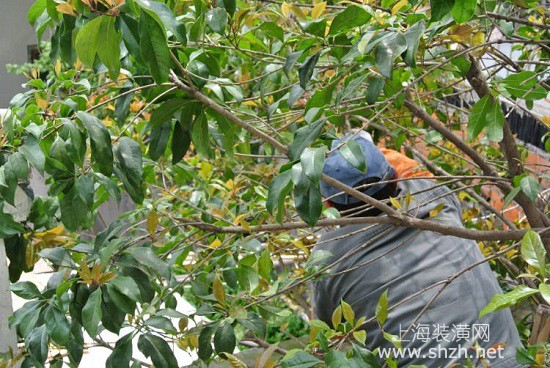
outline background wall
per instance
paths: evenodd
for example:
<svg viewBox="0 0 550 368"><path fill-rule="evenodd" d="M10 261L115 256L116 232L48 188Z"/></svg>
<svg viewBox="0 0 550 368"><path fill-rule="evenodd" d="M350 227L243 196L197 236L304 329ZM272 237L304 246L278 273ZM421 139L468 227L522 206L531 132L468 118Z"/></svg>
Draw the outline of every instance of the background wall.
<svg viewBox="0 0 550 368"><path fill-rule="evenodd" d="M21 86L25 81L24 77L8 74L4 65L14 63L23 63L28 61L28 46L37 44L37 38L35 32L29 24L27 18L27 13L34 0L0 0L0 104L0 108L7 107L9 102L13 96L23 90Z"/></svg>

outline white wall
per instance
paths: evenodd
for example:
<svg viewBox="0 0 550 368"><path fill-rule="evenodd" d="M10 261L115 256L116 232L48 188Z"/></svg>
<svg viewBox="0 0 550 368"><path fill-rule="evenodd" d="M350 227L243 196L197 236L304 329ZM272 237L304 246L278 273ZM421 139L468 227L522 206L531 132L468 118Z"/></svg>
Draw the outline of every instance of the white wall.
<svg viewBox="0 0 550 368"><path fill-rule="evenodd" d="M14 63L24 63L28 61L28 46L37 44L37 38L34 31L27 21L27 14L28 10L34 2L34 0L0 0L0 108L7 107L9 102L13 96L23 90L21 86L25 81L24 77L8 74L4 65Z"/></svg>

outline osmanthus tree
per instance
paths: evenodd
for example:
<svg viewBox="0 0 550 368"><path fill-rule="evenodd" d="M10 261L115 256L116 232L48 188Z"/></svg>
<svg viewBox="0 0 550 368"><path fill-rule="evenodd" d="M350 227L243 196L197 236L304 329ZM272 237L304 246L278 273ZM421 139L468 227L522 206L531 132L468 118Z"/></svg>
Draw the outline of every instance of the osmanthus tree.
<svg viewBox="0 0 550 368"><path fill-rule="evenodd" d="M48 196L35 198L29 218L21 224L2 212L0 235L6 242L13 293L29 300L10 320L25 345L9 359L25 366L78 366L83 354L85 334L112 351L107 366L150 366L136 359L135 345L157 367L177 367L174 349L194 351L203 363L226 358L234 367L244 366L234 348L265 347L265 352L256 362L256 367L311 367L347 363L362 367L397 366L391 357L384 362L364 347L365 333L359 328L368 319L377 318L382 328L391 305L384 297L370 316L355 316L345 301L334 313L332 326L311 318L298 331L290 332L289 321L311 313L307 283L328 273L319 256L309 254L321 229L353 223L382 223L425 230L477 240L497 273L512 283L484 309L483 314L521 302L531 309L550 303L548 251L550 218L538 204L540 172L525 165L526 149L517 143L507 121L508 105L529 115L534 102L547 97L550 47L548 9L534 0L476 0L297 2L262 1L36 0L28 15L40 38L51 37L51 65L41 79L31 72L26 92L15 97L1 131L0 192L2 205L12 203L17 184L28 179L31 169L47 176ZM405 197L380 202L321 174L331 139L355 128L366 129L386 145L416 158L463 200L466 228L450 228L434 218L418 220L407 214ZM323 206L318 182L325 181L385 213L383 217L343 217ZM97 234L91 231L102 203L129 195L137 206ZM41 257L56 269L45 289L18 280ZM526 220L512 221L485 199L484 187L501 191L506 206L514 202L520 206ZM360 148L350 140L337 148L358 170L367 170ZM525 364L542 365L535 334L517 359ZM308 334L304 344L291 352L272 344L275 329L277 338ZM189 316L178 308L176 296L182 296L196 308ZM104 329L121 336L113 345L99 337ZM523 339L528 339L533 312L521 322ZM399 347L399 336L385 335ZM337 351L348 340L354 348ZM502 44L514 52L502 52Z"/></svg>

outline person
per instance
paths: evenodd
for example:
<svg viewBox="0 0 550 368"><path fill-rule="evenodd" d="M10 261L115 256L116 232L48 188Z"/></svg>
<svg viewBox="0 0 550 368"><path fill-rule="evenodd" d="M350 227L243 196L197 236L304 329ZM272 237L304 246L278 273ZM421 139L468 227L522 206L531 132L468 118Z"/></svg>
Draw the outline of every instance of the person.
<svg viewBox="0 0 550 368"><path fill-rule="evenodd" d="M333 311L344 301L351 305L357 318L365 316L367 320L363 327L367 332L366 347L372 350L379 348L380 356L392 354L398 361L398 366L421 365L432 367L460 366L469 359L475 365L482 361L492 367L503 368L516 367L516 347L522 345L509 308L478 317L479 313L489 302L494 295L502 292L494 274L474 241L422 230L384 225L361 224L344 226L322 235L314 251L324 251L331 255L321 263L331 266L326 276L315 283L314 310L317 318L331 325ZM406 180L391 180L399 177L398 173L368 136L360 133L332 141L333 152L327 157L323 173L378 200L386 200L393 197L402 202L400 210L420 219L430 218L453 227L461 227L461 207L457 199L447 187L425 178L425 174L409 176ZM329 205L336 208L344 216L386 216L379 211L325 183L321 183L321 193ZM352 166L336 148L349 139L354 139L360 146L365 158L367 169L366 174ZM374 316L379 299L386 290L390 307L388 316L382 327L378 325ZM404 350L398 352L383 334L380 330L400 338ZM449 283L444 283L456 274L461 274ZM400 163L395 154L393 160Z"/></svg>

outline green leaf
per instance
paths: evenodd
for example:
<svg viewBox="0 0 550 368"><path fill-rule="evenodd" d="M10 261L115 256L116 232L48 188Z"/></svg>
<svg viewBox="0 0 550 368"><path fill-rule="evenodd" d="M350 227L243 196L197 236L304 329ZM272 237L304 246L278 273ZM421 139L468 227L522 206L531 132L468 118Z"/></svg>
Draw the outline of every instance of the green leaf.
<svg viewBox="0 0 550 368"><path fill-rule="evenodd" d="M161 125L157 127L152 127L149 145L149 157L153 160L157 160L164 155L170 135L172 128L172 124L171 120L167 120Z"/></svg>
<svg viewBox="0 0 550 368"><path fill-rule="evenodd" d="M135 203L140 204L143 202L144 197L143 178L142 180L143 171L142 167L143 163L141 148L137 142L127 137L122 137L119 142L119 144L115 151L116 156L115 173L117 177L121 180L125 189Z"/></svg>
<svg viewBox="0 0 550 368"><path fill-rule="evenodd" d="M13 219L12 215L3 213L4 203L0 201L0 238L5 239L21 233L25 230L24 229L21 223L17 222Z"/></svg>
<svg viewBox="0 0 550 368"><path fill-rule="evenodd" d="M312 77L316 65L322 52L317 52L304 61L304 63L298 68L299 74L300 86L304 89L306 89L308 83Z"/></svg>
<svg viewBox="0 0 550 368"><path fill-rule="evenodd" d="M300 160L302 167L303 172L313 183L318 184L320 180L324 166L325 162L325 156L326 148L325 146L317 148L307 148L303 151L301 155Z"/></svg>
<svg viewBox="0 0 550 368"><path fill-rule="evenodd" d="M69 339L70 325L66 317L64 312L54 305L50 305L45 312L44 318L48 333L53 341L57 344L64 346L68 344Z"/></svg>
<svg viewBox="0 0 550 368"><path fill-rule="evenodd" d="M178 363L171 348L163 338L147 333L139 337L138 344L138 348L145 356L150 358L156 368L178 368Z"/></svg>
<svg viewBox="0 0 550 368"><path fill-rule="evenodd" d="M503 203L503 207L502 208L504 209L508 207L517 195L521 190L521 187L514 187L510 192L505 198Z"/></svg>
<svg viewBox="0 0 550 368"><path fill-rule="evenodd" d="M162 276L166 278L170 278L170 268L166 263L159 259L152 249L148 247L133 247L125 251L130 254L142 265L150 268Z"/></svg>
<svg viewBox="0 0 550 368"><path fill-rule="evenodd" d="M276 177L272 180L269 186L268 195L266 203L266 208L269 213L273 215L275 210L277 209L277 213L276 217L278 222L281 223L284 210L284 202L286 197L292 189L292 174L291 170L287 170Z"/></svg>
<svg viewBox="0 0 550 368"><path fill-rule="evenodd" d="M164 153L170 134L172 127L172 121L174 114L175 114L184 107L185 100L180 99L172 99L163 103L157 108L153 112L149 121L149 125L151 126L151 137L149 147L149 155L152 160L158 160Z"/></svg>
<svg viewBox="0 0 550 368"><path fill-rule="evenodd" d="M359 143L353 139L349 139L339 150L340 154L354 167L363 173L367 173L366 157Z"/></svg>
<svg viewBox="0 0 550 368"><path fill-rule="evenodd" d="M16 295L24 299L30 300L40 298L41 294L39 290L36 285L31 282L27 281L23 281L11 285L10 290Z"/></svg>
<svg viewBox="0 0 550 368"><path fill-rule="evenodd" d="M205 361L210 358L213 352L211 341L212 336L214 332L213 326L207 326L202 329L199 335L198 342L199 343L198 350L198 356L201 360Z"/></svg>
<svg viewBox="0 0 550 368"><path fill-rule="evenodd" d="M45 156L42 150L39 145L36 137L32 135L29 135L24 145L18 150L32 166L41 173L43 173L45 165Z"/></svg>
<svg viewBox="0 0 550 368"><path fill-rule="evenodd" d="M351 305L344 301L343 300L341 304L342 308L342 315L344 316L345 320L351 324L354 324L355 320L355 314L351 306Z"/></svg>
<svg viewBox="0 0 550 368"><path fill-rule="evenodd" d="M289 154L291 161L295 161L299 159L303 151L307 147L316 140L319 136L324 125L326 120L322 118L297 130L295 134L294 139L289 148Z"/></svg>
<svg viewBox="0 0 550 368"><path fill-rule="evenodd" d="M189 130L186 125L178 121L174 125L172 136L171 148L172 154L172 164L174 165L181 161L189 149L192 138Z"/></svg>
<svg viewBox="0 0 550 368"><path fill-rule="evenodd" d="M236 0L220 0L218 4L219 6L224 8L232 17L236 10Z"/></svg>
<svg viewBox="0 0 550 368"><path fill-rule="evenodd" d="M281 367L286 368L309 368L316 367L320 366L323 362L314 356L309 354L302 350L290 350L281 361Z"/></svg>
<svg viewBox="0 0 550 368"><path fill-rule="evenodd" d="M205 18L207 23L213 31L222 35L224 34L227 25L228 19L225 9L221 8L214 8L206 13Z"/></svg>
<svg viewBox="0 0 550 368"><path fill-rule="evenodd" d="M309 179L305 174L300 164L295 164L292 169L292 176L294 184L294 198L296 209L303 221L312 226L316 224L321 215L323 206L322 203L322 197L318 186Z"/></svg>
<svg viewBox="0 0 550 368"><path fill-rule="evenodd" d="M450 13L454 6L455 0L430 0L431 15L430 22L436 22L440 20Z"/></svg>
<svg viewBox="0 0 550 368"><path fill-rule="evenodd" d="M265 280L269 282L271 279L271 272L273 269L273 262L270 256L270 253L269 248L266 248L261 254L258 260L258 272L261 277Z"/></svg>
<svg viewBox="0 0 550 368"><path fill-rule="evenodd" d="M28 12L28 21L31 26L35 26L36 23L41 16L42 16L46 9L46 0L38 0L33 3Z"/></svg>
<svg viewBox="0 0 550 368"><path fill-rule="evenodd" d="M84 339L81 326L73 320L71 325L69 339L67 349L69 360L73 366L79 366L81 360L83 355L84 345Z"/></svg>
<svg viewBox="0 0 550 368"><path fill-rule="evenodd" d="M102 300L102 292L100 288L98 288L93 292L91 293L82 311L82 318L83 326L86 331L91 337L95 337L98 331L100 322L102 319L102 310L101 306Z"/></svg>
<svg viewBox="0 0 550 368"><path fill-rule="evenodd" d="M82 176L76 179L74 187L67 193L63 197L60 201L61 218L64 224L68 229L73 231L76 230L85 224L85 221L94 204L94 185L92 180L87 176Z"/></svg>
<svg viewBox="0 0 550 368"><path fill-rule="evenodd" d="M155 1L140 1L142 7L152 10L158 17L162 22L167 30L169 30L172 34L181 44L185 45L187 42L187 37L184 23L177 20L173 13L167 5L161 2Z"/></svg>
<svg viewBox="0 0 550 368"><path fill-rule="evenodd" d="M392 78L393 61L400 55L407 50L408 45L405 37L402 33L398 33L391 37L387 38L382 41L376 48L376 65L382 75L388 78Z"/></svg>
<svg viewBox="0 0 550 368"><path fill-rule="evenodd" d="M416 55L420 41L420 40L426 29L424 20L421 20L410 27L410 29L405 32L404 36L406 40L407 46L407 50L406 50L403 58L405 62L408 66L413 67L416 65Z"/></svg>
<svg viewBox="0 0 550 368"><path fill-rule="evenodd" d="M487 138L494 142L500 142L503 137L503 132L504 116L498 102L494 101L492 95L486 95L475 104L471 111L468 121L468 125L467 127L468 133L472 139L478 136L485 127L487 131Z"/></svg>
<svg viewBox="0 0 550 368"><path fill-rule="evenodd" d="M128 296L121 293L112 285L108 284L106 288L107 293L110 300L118 309L128 314L133 314L135 310L136 306L136 302L128 297Z"/></svg>
<svg viewBox="0 0 550 368"><path fill-rule="evenodd" d="M385 78L378 75L369 76L368 80L368 84L366 96L366 101L370 104L374 104L377 100L385 84Z"/></svg>
<svg viewBox="0 0 550 368"><path fill-rule="evenodd" d="M530 71L524 71L507 76L502 82L507 91L514 97L526 100L536 100L545 98L548 93L538 82L537 73Z"/></svg>
<svg viewBox="0 0 550 368"><path fill-rule="evenodd" d="M547 253L539 234L533 231L527 231L522 240L521 247L521 254L524 260L530 265L536 268L540 271L543 276L545 275L546 267L546 261Z"/></svg>
<svg viewBox="0 0 550 368"><path fill-rule="evenodd" d="M539 290L541 294L548 304L549 302L550 304L550 286L549 284L541 283L539 285Z"/></svg>
<svg viewBox="0 0 550 368"><path fill-rule="evenodd" d="M140 48L141 56L145 61L153 78L157 84L161 84L167 81L169 76L171 62L170 57L170 52L165 31L163 27L152 13L146 10L141 11L139 26L140 42Z"/></svg>
<svg viewBox="0 0 550 368"><path fill-rule="evenodd" d="M139 288L136 282L131 278L127 276L117 275L114 279L110 281L110 284L123 295L137 302L141 302L141 297Z"/></svg>
<svg viewBox="0 0 550 368"><path fill-rule="evenodd" d="M539 366L539 364L536 359L536 358L538 351L538 347L536 346L532 346L527 349L524 348L520 346L516 346L516 359L517 363L532 366L530 365L536 366L534 367Z"/></svg>
<svg viewBox="0 0 550 368"><path fill-rule="evenodd" d="M220 327L218 327L214 336L214 344L215 350L217 354L228 353L232 354L235 349L236 345L236 340L235 333L233 327L230 323L226 322L222 323Z"/></svg>
<svg viewBox="0 0 550 368"><path fill-rule="evenodd" d="M206 158L210 158L210 141L208 121L205 113L200 113L197 117L193 123L191 134L192 140L198 153Z"/></svg>
<svg viewBox="0 0 550 368"><path fill-rule="evenodd" d="M25 344L26 348L33 360L39 367L43 367L48 355L48 343L49 337L47 333L46 326L42 325L32 330L26 337Z"/></svg>
<svg viewBox="0 0 550 368"><path fill-rule="evenodd" d="M365 9L359 6L355 5L350 5L345 8L345 10L338 14L333 20L330 28L329 35L335 35L344 31L357 27L365 25L372 17Z"/></svg>
<svg viewBox="0 0 550 368"><path fill-rule="evenodd" d="M520 285L511 291L505 294L497 294L492 297L488 305L483 308L479 313L479 318L480 318L489 313L499 310L504 309L516 304L522 300L534 294L538 293L538 289L533 289L523 285Z"/></svg>
<svg viewBox="0 0 550 368"><path fill-rule="evenodd" d="M65 267L74 267L75 264L70 253L67 249L60 247L50 248L41 250L38 254L40 257L46 259L55 265Z"/></svg>
<svg viewBox="0 0 550 368"><path fill-rule="evenodd" d="M132 356L133 349L132 344L133 333L129 333L117 341L111 354L108 358L106 362L106 368L129 368Z"/></svg>
<svg viewBox="0 0 550 368"><path fill-rule="evenodd" d="M120 55L120 44L122 37L115 27L116 17L103 17L99 32L101 41L101 47L98 47L97 52L100 59L109 71L111 79L118 80L118 76L121 68Z"/></svg>
<svg viewBox="0 0 550 368"><path fill-rule="evenodd" d="M383 332L384 339L385 339L391 343L397 348L401 350L402 348L403 350L402 342L399 336L391 334L387 332Z"/></svg>
<svg viewBox="0 0 550 368"><path fill-rule="evenodd" d="M477 5L477 0L462 0L460 1L455 1L451 12L454 19L457 23L464 23L470 20L474 16Z"/></svg>
<svg viewBox="0 0 550 368"><path fill-rule="evenodd" d="M521 189L527 196L530 200L534 202L537 198L541 190L540 185L537 180L533 177L529 175L524 177L520 180L520 185Z"/></svg>
<svg viewBox="0 0 550 368"><path fill-rule="evenodd" d="M284 72L288 77L290 72L296 64L298 60L303 53L303 51L297 51L299 52L289 53L287 57L284 64L283 69Z"/></svg>
<svg viewBox="0 0 550 368"><path fill-rule="evenodd" d="M75 47L78 57L82 62L85 65L89 67L93 67L99 44L100 29L105 16L100 16L85 24L78 33L75 40Z"/></svg>
<svg viewBox="0 0 550 368"><path fill-rule="evenodd" d="M388 314L389 303L388 298L388 290L385 290L381 295L378 302L375 312L375 315L378 322L381 327L385 322L387 318Z"/></svg>
<svg viewBox="0 0 550 368"><path fill-rule="evenodd" d="M90 137L92 156L101 173L107 176L111 176L113 169L113 154L110 133L100 120L94 116L80 110L77 115L86 128Z"/></svg>
<svg viewBox="0 0 550 368"><path fill-rule="evenodd" d="M145 320L145 325L151 327L170 333L174 334L178 333L176 329L169 318L162 316L157 315L150 317L146 322Z"/></svg>

